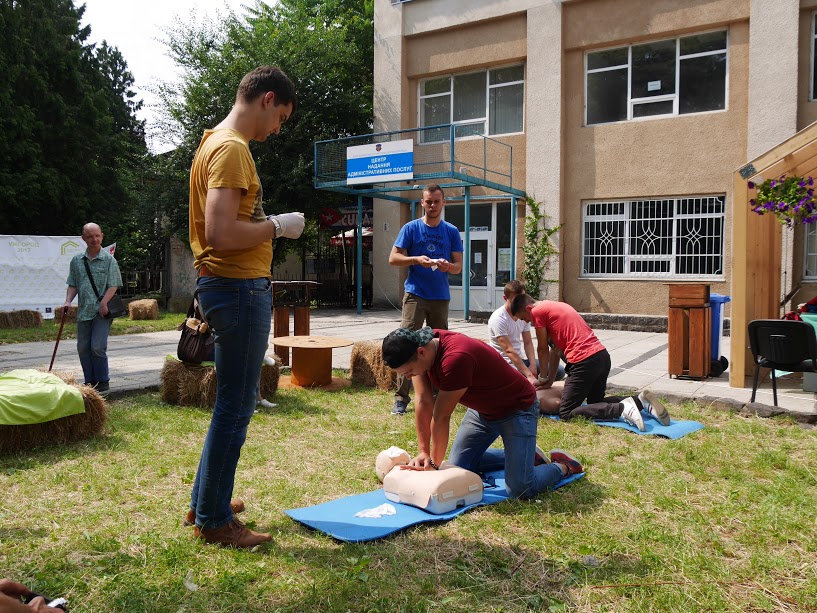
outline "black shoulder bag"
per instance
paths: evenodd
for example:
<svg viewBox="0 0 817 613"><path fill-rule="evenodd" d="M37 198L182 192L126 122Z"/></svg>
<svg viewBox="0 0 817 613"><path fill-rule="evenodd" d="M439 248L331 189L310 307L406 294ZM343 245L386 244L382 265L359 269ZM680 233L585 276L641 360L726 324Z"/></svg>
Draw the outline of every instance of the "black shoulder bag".
<svg viewBox="0 0 817 613"><path fill-rule="evenodd" d="M108 313L104 318L109 319L120 317L128 315L128 310L118 293L115 293L109 300L107 305ZM102 298L98 291L87 260L83 258L84 265L95 295L100 302Z"/></svg>

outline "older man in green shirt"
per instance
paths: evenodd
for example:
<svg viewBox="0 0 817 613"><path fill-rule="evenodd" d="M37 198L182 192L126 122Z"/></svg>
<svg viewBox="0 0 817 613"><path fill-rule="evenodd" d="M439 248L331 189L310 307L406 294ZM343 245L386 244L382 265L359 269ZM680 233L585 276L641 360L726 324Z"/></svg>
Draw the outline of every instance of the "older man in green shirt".
<svg viewBox="0 0 817 613"><path fill-rule="evenodd" d="M99 225L89 222L83 228L82 237L87 247L84 253L75 255L71 260L67 282L68 286L64 308L69 308L74 298L78 296L77 333L77 347L86 385L91 385L103 393L109 389L109 374L107 352L107 345L110 328L113 320L105 317L108 313L108 302L122 284L121 276L118 264L115 259L108 251L101 248L104 236ZM89 275L89 271L93 277L99 297L95 293Z"/></svg>

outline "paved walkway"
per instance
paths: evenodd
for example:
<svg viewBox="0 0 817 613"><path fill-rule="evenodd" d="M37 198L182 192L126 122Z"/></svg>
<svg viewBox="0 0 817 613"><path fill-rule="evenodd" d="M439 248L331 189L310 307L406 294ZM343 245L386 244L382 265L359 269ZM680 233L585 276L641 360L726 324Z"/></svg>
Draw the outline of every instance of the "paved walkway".
<svg viewBox="0 0 817 613"><path fill-rule="evenodd" d="M733 388L729 386L728 371L719 377L700 381L672 378L667 374L668 354L667 333L596 330L596 334L611 354L613 367L608 382L611 389L637 390L647 387L675 403L693 399L739 410L749 403L751 395L751 380L747 380L748 388ZM166 355L175 353L180 332L172 331L109 337L109 357L111 376L111 394L115 395L135 390L158 389L160 382L159 375ZM395 310L369 310L360 315L348 310L312 310L311 315L311 334L343 337L354 340L381 339L400 324L400 312ZM782 409L797 415L799 419L813 422L817 421L817 404L814 393L803 391L800 375L793 375L778 380L778 407L774 407L770 380L764 381L758 392L756 403L748 408L768 414ZM0 346L0 372L18 368L47 368L54 348L54 343L39 342ZM54 370L73 372L83 379L74 341L61 341ZM487 338L487 325L463 320L461 312L453 312L450 319L450 329L478 338ZM333 349L333 367L349 369L351 347ZM729 337L722 339L721 354L729 356Z"/></svg>

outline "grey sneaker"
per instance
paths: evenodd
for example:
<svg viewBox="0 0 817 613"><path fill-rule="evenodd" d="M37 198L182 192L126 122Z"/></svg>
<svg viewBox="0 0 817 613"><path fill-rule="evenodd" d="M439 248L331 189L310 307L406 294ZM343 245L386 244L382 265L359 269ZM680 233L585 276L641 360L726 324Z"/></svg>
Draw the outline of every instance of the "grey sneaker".
<svg viewBox="0 0 817 613"><path fill-rule="evenodd" d="M407 403L402 400L395 400L394 405L391 412L392 415L397 415L401 416L406 414L407 407Z"/></svg>
<svg viewBox="0 0 817 613"><path fill-rule="evenodd" d="M537 466L545 464L549 464L551 461L549 454L545 453L537 444L535 450L534 462L534 466Z"/></svg>
<svg viewBox="0 0 817 613"><path fill-rule="evenodd" d="M624 408L621 417L626 423L638 428L639 431L643 432L646 430L640 410L635 401L631 396L623 400L622 404Z"/></svg>
<svg viewBox="0 0 817 613"><path fill-rule="evenodd" d="M664 426L669 426L671 422L670 416L665 406L655 394L649 390L643 390L638 396L639 401L641 402L644 409L646 410L657 420Z"/></svg>

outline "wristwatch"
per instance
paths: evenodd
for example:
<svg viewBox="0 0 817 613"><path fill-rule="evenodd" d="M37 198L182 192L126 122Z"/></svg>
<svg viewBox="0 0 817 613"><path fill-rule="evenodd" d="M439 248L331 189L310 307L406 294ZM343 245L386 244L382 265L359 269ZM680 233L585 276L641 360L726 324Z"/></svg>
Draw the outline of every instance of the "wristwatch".
<svg viewBox="0 0 817 613"><path fill-rule="evenodd" d="M275 230L275 234L274 238L278 238L281 235L282 231L281 225L279 221L275 218L276 217L271 215L266 218L273 223Z"/></svg>

